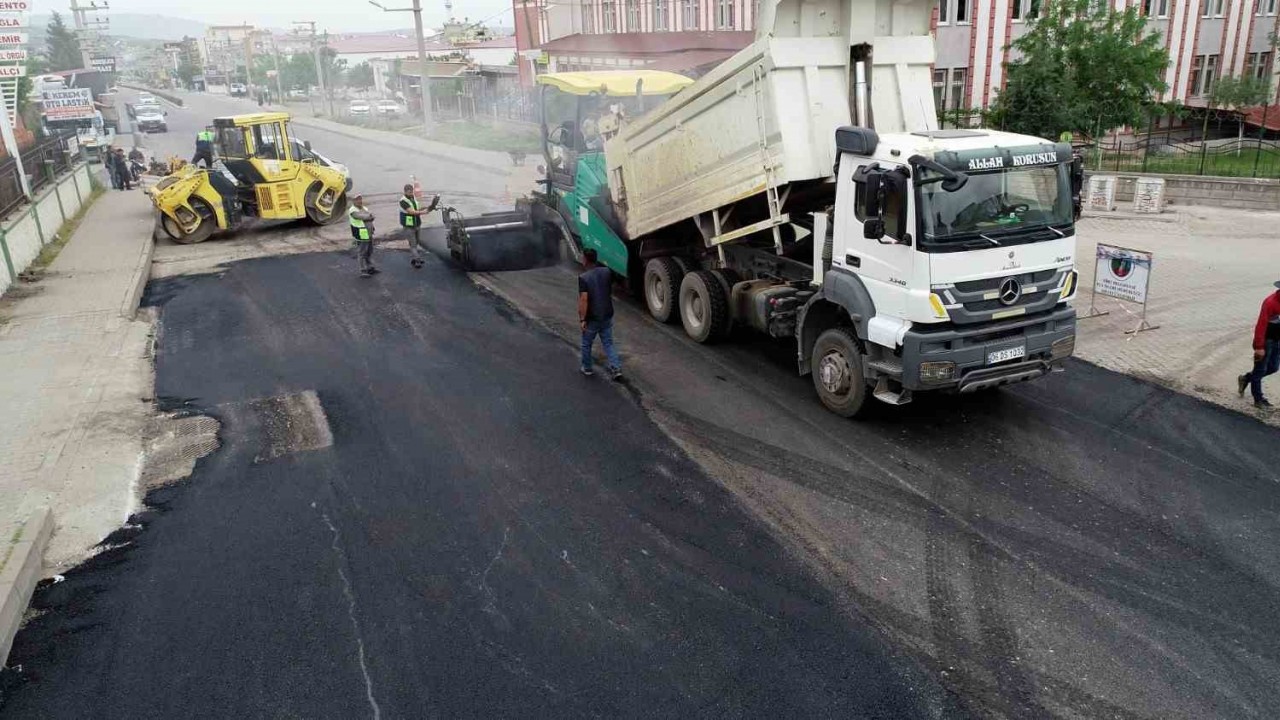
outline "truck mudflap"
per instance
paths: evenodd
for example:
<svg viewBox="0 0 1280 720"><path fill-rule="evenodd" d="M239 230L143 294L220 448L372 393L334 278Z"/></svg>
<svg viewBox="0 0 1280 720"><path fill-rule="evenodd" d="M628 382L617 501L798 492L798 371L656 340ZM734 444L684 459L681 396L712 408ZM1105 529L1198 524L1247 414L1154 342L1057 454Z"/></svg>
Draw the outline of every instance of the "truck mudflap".
<svg viewBox="0 0 1280 720"><path fill-rule="evenodd" d="M945 389L966 393L1038 378L1058 368L1073 353L1076 328L1075 309L1064 306L1035 316L977 326L951 326L935 329L917 325L906 332L901 349L902 370L901 383L903 388L916 391Z"/></svg>

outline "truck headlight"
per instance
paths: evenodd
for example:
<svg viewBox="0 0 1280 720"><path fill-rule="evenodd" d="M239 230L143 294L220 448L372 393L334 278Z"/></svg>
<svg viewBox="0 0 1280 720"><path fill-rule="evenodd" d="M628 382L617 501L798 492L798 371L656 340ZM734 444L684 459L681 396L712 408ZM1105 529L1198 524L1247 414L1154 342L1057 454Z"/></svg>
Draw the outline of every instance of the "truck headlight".
<svg viewBox="0 0 1280 720"><path fill-rule="evenodd" d="M930 304L936 316L945 319L950 317L942 301L936 293L931 293L929 297Z"/></svg>
<svg viewBox="0 0 1280 720"><path fill-rule="evenodd" d="M1067 358L1073 354L1075 343L1075 334L1055 341L1051 344L1050 352L1050 361L1055 361Z"/></svg>
<svg viewBox="0 0 1280 720"><path fill-rule="evenodd" d="M1073 296L1076 289L1076 285L1078 276L1077 272L1073 270L1067 276L1061 291L1061 299L1064 300L1068 299Z"/></svg>
<svg viewBox="0 0 1280 720"><path fill-rule="evenodd" d="M919 370L920 380L925 383L938 383L954 380L956 368L955 363L950 361L934 361L920 363Z"/></svg>

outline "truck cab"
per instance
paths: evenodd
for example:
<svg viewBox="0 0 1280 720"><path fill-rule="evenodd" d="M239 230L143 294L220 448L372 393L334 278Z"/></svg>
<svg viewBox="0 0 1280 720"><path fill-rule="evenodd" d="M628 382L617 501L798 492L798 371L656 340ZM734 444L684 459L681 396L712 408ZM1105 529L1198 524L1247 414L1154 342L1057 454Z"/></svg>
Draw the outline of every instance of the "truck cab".
<svg viewBox="0 0 1280 720"><path fill-rule="evenodd" d="M900 399L915 390L954 389L966 392L1037 377L1058 368L1074 348L1075 313L1066 303L1076 290L1073 194L1080 182L1069 145L998 131L958 129L879 135L867 128L843 128L836 133L838 160L835 213L832 218L830 262L819 280L823 297L853 310L859 335L868 339L865 373L883 399Z"/></svg>

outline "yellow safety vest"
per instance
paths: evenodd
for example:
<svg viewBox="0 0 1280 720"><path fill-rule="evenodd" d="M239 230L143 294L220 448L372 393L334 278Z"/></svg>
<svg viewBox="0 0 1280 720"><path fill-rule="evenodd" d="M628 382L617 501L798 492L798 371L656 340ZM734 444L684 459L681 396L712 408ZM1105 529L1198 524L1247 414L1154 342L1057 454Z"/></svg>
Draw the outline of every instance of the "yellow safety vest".
<svg viewBox="0 0 1280 720"><path fill-rule="evenodd" d="M416 198L408 197L402 197L400 200L401 211L400 215L401 225L404 227L416 227L419 223L419 217L408 212L406 210L418 211L419 207Z"/></svg>
<svg viewBox="0 0 1280 720"><path fill-rule="evenodd" d="M348 211L349 222L352 229L353 237L359 241L367 241L372 238L365 220L355 217L355 213L360 210L356 206L352 205Z"/></svg>

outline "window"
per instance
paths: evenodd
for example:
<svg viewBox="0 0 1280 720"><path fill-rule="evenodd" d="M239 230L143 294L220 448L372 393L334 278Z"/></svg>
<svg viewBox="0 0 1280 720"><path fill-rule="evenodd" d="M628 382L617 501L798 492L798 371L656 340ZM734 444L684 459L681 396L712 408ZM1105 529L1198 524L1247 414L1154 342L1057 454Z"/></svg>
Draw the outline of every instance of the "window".
<svg viewBox="0 0 1280 720"><path fill-rule="evenodd" d="M735 0L717 0L716 19L716 28L720 30L730 30L734 29L734 10Z"/></svg>
<svg viewBox="0 0 1280 720"><path fill-rule="evenodd" d="M1214 17L1221 18L1224 14L1224 0L1205 0L1203 13L1202 17L1207 18Z"/></svg>
<svg viewBox="0 0 1280 720"><path fill-rule="evenodd" d="M1208 96L1212 91L1215 80L1218 59L1218 55L1202 55L1195 58L1193 62L1190 91L1193 96Z"/></svg>
<svg viewBox="0 0 1280 720"><path fill-rule="evenodd" d="M612 33L617 32L617 0L602 0L602 8L603 30L606 33Z"/></svg>
<svg viewBox="0 0 1280 720"><path fill-rule="evenodd" d="M967 68L954 68L951 72L951 82L948 90L947 107L950 110L957 110L964 106L964 98L967 81Z"/></svg>
<svg viewBox="0 0 1280 720"><path fill-rule="evenodd" d="M287 153L283 153L285 148L283 132L279 123L270 123L253 127L252 136L254 157L271 160L280 160L287 159Z"/></svg>
<svg viewBox="0 0 1280 720"><path fill-rule="evenodd" d="M585 3L581 6L582 16L582 32L585 34L592 34L596 32L594 10L594 5L589 3Z"/></svg>
<svg viewBox="0 0 1280 720"><path fill-rule="evenodd" d="M904 169L898 168L882 175L883 193L883 202L880 215L885 225L885 235L897 239L903 239L908 231L906 224L906 200L908 184ZM864 183L857 182L855 189L855 217L860 221L866 222L867 217L867 195Z"/></svg>
<svg viewBox="0 0 1280 720"><path fill-rule="evenodd" d="M1250 53L1247 57L1245 69L1245 76L1261 79L1265 79L1269 75L1270 69L1271 54L1268 52L1261 52L1259 53Z"/></svg>
<svg viewBox="0 0 1280 720"><path fill-rule="evenodd" d="M968 24L969 0L939 0L939 6L938 25L945 25L953 23L958 24Z"/></svg>
<svg viewBox="0 0 1280 720"><path fill-rule="evenodd" d="M1158 5L1157 18L1167 19L1169 16L1169 0L1159 0Z"/></svg>
<svg viewBox="0 0 1280 720"><path fill-rule="evenodd" d="M1277 0L1266 0L1267 7L1266 14L1273 16L1277 14Z"/></svg>
<svg viewBox="0 0 1280 720"><path fill-rule="evenodd" d="M624 32L639 32L641 29L641 15L640 11L639 0L626 0L627 22Z"/></svg>
<svg viewBox="0 0 1280 720"><path fill-rule="evenodd" d="M700 4L699 0L682 0L682 30L695 30L699 29L700 21Z"/></svg>
<svg viewBox="0 0 1280 720"><path fill-rule="evenodd" d="M670 0L653 0L654 4L653 23L653 31L665 31L669 29L669 4Z"/></svg>
<svg viewBox="0 0 1280 720"><path fill-rule="evenodd" d="M1013 20L1031 20L1037 17L1039 12L1040 0L1011 0Z"/></svg>
<svg viewBox="0 0 1280 720"><path fill-rule="evenodd" d="M947 79L948 71L944 69L935 69L933 72L933 87L935 103L935 109L940 110L945 109L945 93L947 86Z"/></svg>

